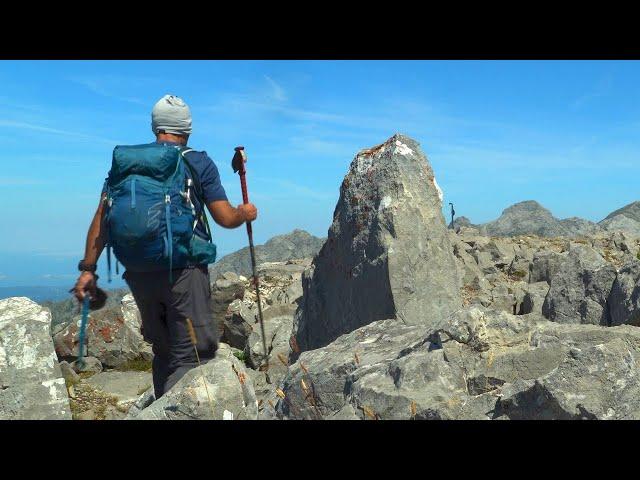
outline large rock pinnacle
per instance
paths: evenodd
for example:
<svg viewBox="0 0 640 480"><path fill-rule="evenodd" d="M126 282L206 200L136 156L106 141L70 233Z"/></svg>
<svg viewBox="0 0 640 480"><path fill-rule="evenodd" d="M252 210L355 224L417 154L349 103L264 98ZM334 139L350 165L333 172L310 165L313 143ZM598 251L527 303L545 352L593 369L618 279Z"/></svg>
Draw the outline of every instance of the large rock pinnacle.
<svg viewBox="0 0 640 480"><path fill-rule="evenodd" d="M417 142L398 133L381 145L361 151L356 155L344 180L327 240L303 279L304 299L296 315L294 332L297 348L301 351L323 347L341 335L378 320L396 318L398 322L411 325L430 325L450 315L461 305L455 262L441 209L442 203L431 166Z"/></svg>

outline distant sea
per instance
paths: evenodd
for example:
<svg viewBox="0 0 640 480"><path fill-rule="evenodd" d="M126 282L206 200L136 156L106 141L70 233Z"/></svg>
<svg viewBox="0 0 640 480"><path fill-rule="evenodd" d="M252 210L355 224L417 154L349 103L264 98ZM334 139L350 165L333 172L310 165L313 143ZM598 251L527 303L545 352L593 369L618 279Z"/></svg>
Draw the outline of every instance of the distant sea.
<svg viewBox="0 0 640 480"><path fill-rule="evenodd" d="M46 301L57 301L64 300L71 297L71 295L68 291L69 288L50 286L16 286L14 287L8 286L6 287L0 287L0 300L11 297L27 297L36 302L39 303Z"/></svg>

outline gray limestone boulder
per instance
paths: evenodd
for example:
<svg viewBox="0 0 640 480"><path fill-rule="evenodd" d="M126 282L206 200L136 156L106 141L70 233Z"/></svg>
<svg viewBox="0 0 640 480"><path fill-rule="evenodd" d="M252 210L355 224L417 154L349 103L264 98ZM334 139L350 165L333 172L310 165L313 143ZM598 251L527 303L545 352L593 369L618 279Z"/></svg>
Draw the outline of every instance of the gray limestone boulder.
<svg viewBox="0 0 640 480"><path fill-rule="evenodd" d="M609 312L612 325L632 324L630 325L640 326L640 261L634 261L621 268L614 282L608 300Z"/></svg>
<svg viewBox="0 0 640 480"><path fill-rule="evenodd" d="M0 420L18 419L31 420L72 419L68 395L62 373L58 364L50 332L51 316L49 311L24 296L0 300Z"/></svg>
<svg viewBox="0 0 640 480"><path fill-rule="evenodd" d="M145 408L140 409L137 405L130 411L126 418L140 420L179 420L202 419L227 420L258 419L257 401L251 377L247 373L244 364L233 355L231 349L226 344L221 343L215 357L201 366L190 370L165 394ZM142 396L139 403L144 404ZM149 393L145 401L150 399Z"/></svg>
<svg viewBox="0 0 640 480"><path fill-rule="evenodd" d="M265 372L269 383L278 385L287 372L287 365L290 352L290 343L293 325L293 320L296 309L295 305L280 305L267 308L263 313L267 349L269 360L269 369ZM257 324L248 339L244 352L246 362L252 369L259 369L265 362L261 330Z"/></svg>
<svg viewBox="0 0 640 480"><path fill-rule="evenodd" d="M211 306L214 320L219 330L220 338L224 335L224 319L228 313L228 307L235 300L243 300L245 293L245 279L241 278L233 272L226 272L211 284Z"/></svg>
<svg viewBox="0 0 640 480"><path fill-rule="evenodd" d="M566 254L562 254L554 251L543 250L535 253L531 264L528 279L530 283L535 283L543 281L550 283L552 278L559 270L562 264L566 259Z"/></svg>
<svg viewBox="0 0 640 480"><path fill-rule="evenodd" d="M70 364L71 368L77 373L94 373L94 374L102 372L103 368L102 364L98 358L92 357L83 357L81 362L79 359L75 361Z"/></svg>
<svg viewBox="0 0 640 480"><path fill-rule="evenodd" d="M59 365L61 372L66 384L72 385L80 380L80 376L78 374L74 369L71 364L65 361L60 361Z"/></svg>
<svg viewBox="0 0 640 480"><path fill-rule="evenodd" d="M514 419L574 420L579 419L640 419L640 373L637 366L640 359L638 348L639 337L636 332L628 331L626 335L622 332L600 342L580 342L579 347L567 347L556 367L535 379L518 379L503 389L501 398L496 406L496 415Z"/></svg>
<svg viewBox="0 0 640 480"><path fill-rule="evenodd" d="M549 291L543 305L543 315L551 321L563 323L584 323L600 325L608 325L610 320L607 305L607 300L616 276L616 269L591 247L580 245L574 245L560 268L552 278Z"/></svg>
<svg viewBox="0 0 640 480"><path fill-rule="evenodd" d="M458 312L446 322L432 328L412 326L394 327L394 320L378 321L340 337L326 347L302 353L283 381L276 409L278 418L291 419L491 419L640 419L640 330L633 326L605 327L597 325L554 323L534 314L516 316L503 312L473 307Z"/></svg>
<svg viewBox="0 0 640 480"><path fill-rule="evenodd" d="M223 331L221 341L237 349L244 350L248 339L255 327L256 313L257 309L253 310L242 300L236 299L229 305L223 321Z"/></svg>
<svg viewBox="0 0 640 480"><path fill-rule="evenodd" d="M119 407L127 409L137 402L137 401L142 394L148 392L152 385L152 376L150 372L132 371L110 371L96 374L86 380L86 383L110 396L115 398Z"/></svg>
<svg viewBox="0 0 640 480"><path fill-rule="evenodd" d="M130 293L123 297L120 309L103 309L90 312L86 333L85 355L97 358L105 367L117 368L132 360L150 357L150 350L141 333L141 318L134 299ZM77 357L79 352L77 341L80 324L80 317L53 336L56 352L59 358Z"/></svg>
<svg viewBox="0 0 640 480"><path fill-rule="evenodd" d="M427 349L428 330L425 326L404 325L392 318L371 323L352 332L341 336L333 342L322 348L303 352L289 370L280 387L285 397L279 399L276 409L280 418L311 419L330 417L350 404L349 396L352 386L358 378L372 371L384 371L388 363L417 349ZM364 414L361 408L357 414L361 419Z"/></svg>
<svg viewBox="0 0 640 480"><path fill-rule="evenodd" d="M542 315L542 308L549 289L549 285L545 280L540 282L532 283L526 287L524 296L517 313L520 315L524 315L534 313L538 315Z"/></svg>
<svg viewBox="0 0 640 480"><path fill-rule="evenodd" d="M461 305L460 287L456 263L442 213L442 207L432 168L417 142L403 135L395 135L382 144L357 154L343 182L327 240L303 277L304 295L295 319L294 334L299 352L326 345L342 334L379 320L397 318L399 324L421 325L449 315Z"/></svg>

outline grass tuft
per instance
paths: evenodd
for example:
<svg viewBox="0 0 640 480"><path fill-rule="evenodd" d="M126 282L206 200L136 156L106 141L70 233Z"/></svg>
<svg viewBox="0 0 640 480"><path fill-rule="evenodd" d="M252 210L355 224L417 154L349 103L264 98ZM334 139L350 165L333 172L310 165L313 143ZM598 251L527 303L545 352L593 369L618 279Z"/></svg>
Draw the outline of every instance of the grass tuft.
<svg viewBox="0 0 640 480"><path fill-rule="evenodd" d="M116 368L117 371L133 371L150 372L152 369L152 360L147 360L140 358L136 359L130 360Z"/></svg>

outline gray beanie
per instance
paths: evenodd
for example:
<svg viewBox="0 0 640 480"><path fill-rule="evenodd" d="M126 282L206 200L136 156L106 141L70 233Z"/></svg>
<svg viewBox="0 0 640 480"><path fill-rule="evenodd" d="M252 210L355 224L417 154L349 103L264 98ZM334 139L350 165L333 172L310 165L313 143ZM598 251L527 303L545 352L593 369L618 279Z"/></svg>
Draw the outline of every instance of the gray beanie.
<svg viewBox="0 0 640 480"><path fill-rule="evenodd" d="M164 95L154 106L152 112L152 130L154 134L158 134L158 130L163 130L167 133L179 135L189 135L192 131L192 120L189 106L179 97L172 95Z"/></svg>

